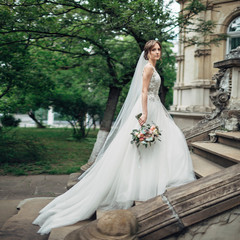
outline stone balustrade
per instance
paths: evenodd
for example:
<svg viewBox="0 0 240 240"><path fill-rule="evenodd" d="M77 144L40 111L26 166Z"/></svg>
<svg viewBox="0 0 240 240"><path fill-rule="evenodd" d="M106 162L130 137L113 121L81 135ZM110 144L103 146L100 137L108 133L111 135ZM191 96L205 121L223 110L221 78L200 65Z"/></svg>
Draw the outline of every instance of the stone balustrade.
<svg viewBox="0 0 240 240"><path fill-rule="evenodd" d="M181 231L195 224L225 211L240 205L240 163L221 171L190 183L167 191L162 195L149 200L127 210L119 210L108 212L101 218L86 225L81 228L74 231L66 236L65 240L106 239L110 239L135 240L139 239L143 240L162 239Z"/></svg>

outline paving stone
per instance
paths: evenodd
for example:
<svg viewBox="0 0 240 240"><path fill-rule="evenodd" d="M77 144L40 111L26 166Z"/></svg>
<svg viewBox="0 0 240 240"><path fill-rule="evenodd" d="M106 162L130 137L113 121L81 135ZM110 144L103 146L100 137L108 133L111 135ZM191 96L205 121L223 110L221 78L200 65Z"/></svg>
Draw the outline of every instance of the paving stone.
<svg viewBox="0 0 240 240"><path fill-rule="evenodd" d="M66 191L66 184L68 179L68 175L38 175L30 176L0 176L0 199L4 200L5 199L23 199L32 197L45 196L45 197L50 196L57 196L61 194Z"/></svg>
<svg viewBox="0 0 240 240"><path fill-rule="evenodd" d="M2 227L5 222L11 217L17 213L17 207L19 202L27 198L40 197L54 197L60 195L66 191L66 184L68 179L68 175L31 175L29 176L0 176L0 227Z"/></svg>

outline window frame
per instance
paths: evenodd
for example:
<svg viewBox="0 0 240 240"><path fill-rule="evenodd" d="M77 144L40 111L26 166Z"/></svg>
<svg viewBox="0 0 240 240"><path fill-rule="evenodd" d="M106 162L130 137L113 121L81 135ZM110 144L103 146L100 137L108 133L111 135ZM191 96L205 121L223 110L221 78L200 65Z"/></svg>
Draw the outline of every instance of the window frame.
<svg viewBox="0 0 240 240"><path fill-rule="evenodd" d="M232 51L230 44L231 46L231 39L234 38L240 38L240 30L235 32L230 32L230 27L233 22L237 19L239 18L240 20L240 15L236 17L230 22L230 23L227 28L227 36L228 34L227 42L226 53L227 55L230 51L231 49Z"/></svg>

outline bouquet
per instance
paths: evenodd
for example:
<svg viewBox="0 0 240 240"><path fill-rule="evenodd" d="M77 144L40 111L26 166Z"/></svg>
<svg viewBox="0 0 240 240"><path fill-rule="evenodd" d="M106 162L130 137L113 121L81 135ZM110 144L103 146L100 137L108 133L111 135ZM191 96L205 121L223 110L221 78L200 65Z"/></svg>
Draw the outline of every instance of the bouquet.
<svg viewBox="0 0 240 240"><path fill-rule="evenodd" d="M156 140L157 140L161 141L160 136L161 136L161 132L159 130L158 125L157 127L154 123L151 125L149 124L143 125L139 128L141 129L133 129L131 133L132 137L131 144L134 144L134 142L137 146L138 147L141 145L145 146L147 149L147 146L152 144L156 142ZM138 119L140 118L142 114L141 113L136 116L137 120Z"/></svg>

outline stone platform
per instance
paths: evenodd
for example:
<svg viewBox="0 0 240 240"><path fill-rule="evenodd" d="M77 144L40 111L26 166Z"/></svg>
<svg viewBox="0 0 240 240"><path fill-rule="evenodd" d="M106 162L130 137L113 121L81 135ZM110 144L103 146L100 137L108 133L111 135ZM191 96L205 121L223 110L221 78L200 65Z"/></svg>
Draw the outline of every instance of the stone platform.
<svg viewBox="0 0 240 240"><path fill-rule="evenodd" d="M18 216L18 212L17 208L20 207L19 205L22 200L30 198L47 197L47 198L43 198L43 203L41 204L46 204L46 201L50 201L48 198L58 196L66 191L66 185L69 175L34 175L30 176L0 176L0 228L4 229L6 230L2 231L1 230L0 239L12 240L11 239L17 240L15 231L14 236L11 235L12 227L8 226L3 226L6 221L14 216L21 217L21 215ZM36 232L38 228L37 226L31 226L35 229L30 231ZM38 238L40 239L47 239L45 235L45 238ZM39 205L39 211L42 206ZM16 220L14 217L12 223ZM39 239L37 238L28 238L31 239ZM34 215L29 220L33 219ZM24 237L24 240L29 239ZM41 235L36 235L38 237ZM37 208L36 211L37 214Z"/></svg>

